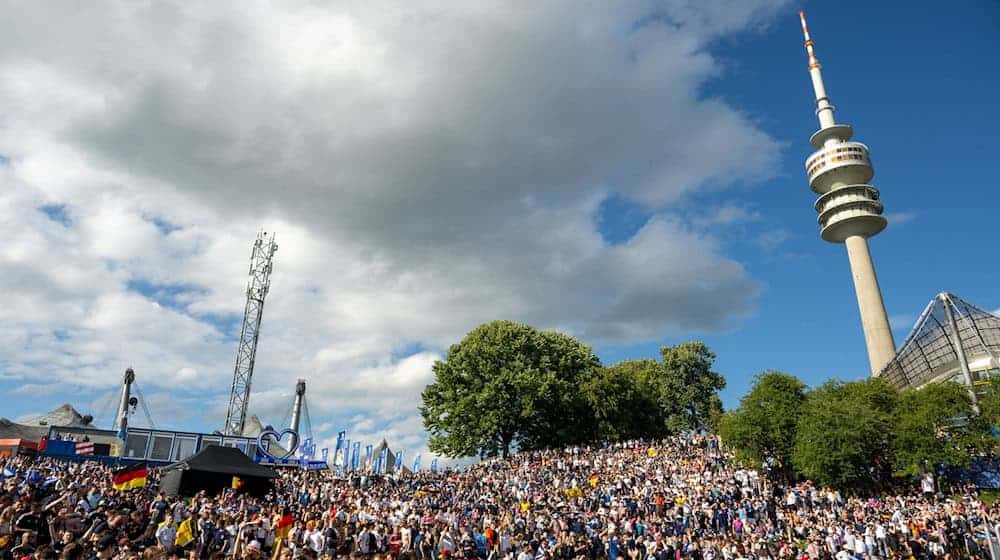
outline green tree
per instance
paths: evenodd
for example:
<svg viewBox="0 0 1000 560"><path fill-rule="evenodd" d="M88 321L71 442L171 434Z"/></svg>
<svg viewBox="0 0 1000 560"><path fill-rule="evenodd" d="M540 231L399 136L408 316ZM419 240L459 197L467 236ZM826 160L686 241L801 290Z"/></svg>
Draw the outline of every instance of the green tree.
<svg viewBox="0 0 1000 560"><path fill-rule="evenodd" d="M628 360L604 368L581 388L595 417L600 438L611 441L619 441L644 438L661 438L667 435L664 415L658 404L657 392L653 382L661 375L662 367L655 359Z"/></svg>
<svg viewBox="0 0 1000 560"><path fill-rule="evenodd" d="M564 334L537 330L529 326L509 321L495 321L478 326L461 341L450 348L445 359L433 365L435 381L424 389L420 410L425 428L430 432L429 446L432 451L453 457L472 456L508 456L513 446L523 450L556 446L592 439L596 433L593 417L579 387L599 370L600 363L589 347Z"/></svg>
<svg viewBox="0 0 1000 560"><path fill-rule="evenodd" d="M806 385L794 376L776 370L758 374L750 391L742 397L739 407L726 413L722 418L719 428L719 433L726 445L735 448L740 459L758 465L770 457L776 460L778 471L787 479L791 473L791 456L796 434L796 427L806 395Z"/></svg>
<svg viewBox="0 0 1000 560"><path fill-rule="evenodd" d="M892 458L887 456L893 445L893 425L899 393L881 379L873 378L868 380L851 382L830 381L809 392L801 410L792 455L792 464L798 473L821 484L839 487L869 487L875 485L885 473L884 468Z"/></svg>
<svg viewBox="0 0 1000 560"><path fill-rule="evenodd" d="M967 466L970 457L967 449L987 447L989 443L989 423L982 416L976 417L971 414L972 404L966 387L957 383L941 383L929 385L918 390L909 390L902 392L894 421L895 434L893 451L894 459L893 467L897 475L918 475L926 465L942 464L953 466Z"/></svg>
<svg viewBox="0 0 1000 560"><path fill-rule="evenodd" d="M693 429L710 428L716 423L722 412L722 404L717 392L725 387L726 383L722 375L711 370L716 357L703 342L686 342L672 347L666 346L661 349L662 370L655 382L658 405L665 417L664 422L668 431L672 433Z"/></svg>
<svg viewBox="0 0 1000 560"><path fill-rule="evenodd" d="M985 388L979 394L979 402L982 420L990 427L1000 427L1000 376L994 376L989 378Z"/></svg>

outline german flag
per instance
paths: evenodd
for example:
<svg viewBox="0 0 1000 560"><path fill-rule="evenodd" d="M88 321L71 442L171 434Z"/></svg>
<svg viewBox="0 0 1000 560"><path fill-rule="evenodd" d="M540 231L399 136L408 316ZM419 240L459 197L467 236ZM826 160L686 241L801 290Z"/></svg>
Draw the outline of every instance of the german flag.
<svg viewBox="0 0 1000 560"><path fill-rule="evenodd" d="M147 473L147 467L144 465L134 465L118 470L113 473L113 487L118 490L124 490L143 487L146 485Z"/></svg>

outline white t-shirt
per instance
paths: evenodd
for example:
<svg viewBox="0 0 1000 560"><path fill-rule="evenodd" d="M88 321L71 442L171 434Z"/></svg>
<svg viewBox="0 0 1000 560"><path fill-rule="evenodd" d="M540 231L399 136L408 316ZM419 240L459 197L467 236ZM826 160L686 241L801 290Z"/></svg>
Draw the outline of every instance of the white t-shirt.
<svg viewBox="0 0 1000 560"><path fill-rule="evenodd" d="M314 552L320 553L324 551L325 539L323 533L317 530L311 532L307 532L305 536L307 544Z"/></svg>

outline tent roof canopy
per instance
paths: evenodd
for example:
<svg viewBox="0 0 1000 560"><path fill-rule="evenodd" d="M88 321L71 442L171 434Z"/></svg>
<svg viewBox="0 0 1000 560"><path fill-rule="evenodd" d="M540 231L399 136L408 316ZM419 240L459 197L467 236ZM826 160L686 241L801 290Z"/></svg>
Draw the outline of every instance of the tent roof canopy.
<svg viewBox="0 0 1000 560"><path fill-rule="evenodd" d="M988 368L1000 366L1000 317L976 307L953 293L943 292L933 298L918 319L912 331L895 356L880 372L880 376L898 388L921 387L929 383L948 380L961 373L959 359L954 340L958 338L971 369L975 363L982 363ZM953 332L948 316L949 310L954 317L957 333Z"/></svg>
<svg viewBox="0 0 1000 560"><path fill-rule="evenodd" d="M163 467L164 472L176 470L192 470L241 476L251 476L267 478L277 478L277 473L273 469L257 464L239 449L214 445L210 445L188 458Z"/></svg>

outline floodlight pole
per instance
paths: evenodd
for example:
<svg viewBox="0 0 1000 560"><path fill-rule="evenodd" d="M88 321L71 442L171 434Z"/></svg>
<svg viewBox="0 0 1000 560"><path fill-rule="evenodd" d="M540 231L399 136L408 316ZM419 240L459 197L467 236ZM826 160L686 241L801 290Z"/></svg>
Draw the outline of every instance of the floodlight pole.
<svg viewBox="0 0 1000 560"><path fill-rule="evenodd" d="M945 291L938 295L941 299L944 307L951 331L952 341L961 369L963 378L968 390L972 407L974 414L978 416L980 413L978 398L974 390L971 373L958 329L958 326L952 308L953 304L949 295Z"/></svg>
<svg viewBox="0 0 1000 560"><path fill-rule="evenodd" d="M299 429L303 402L306 390L306 383L304 379L298 379L296 385L295 394L290 427L292 431L298 433Z"/></svg>
<svg viewBox="0 0 1000 560"><path fill-rule="evenodd" d="M131 387L135 380L134 370L130 367L125 370L123 379L121 396L119 409L115 427L120 438L124 439L126 433L128 422L128 416L129 402L131 398Z"/></svg>

